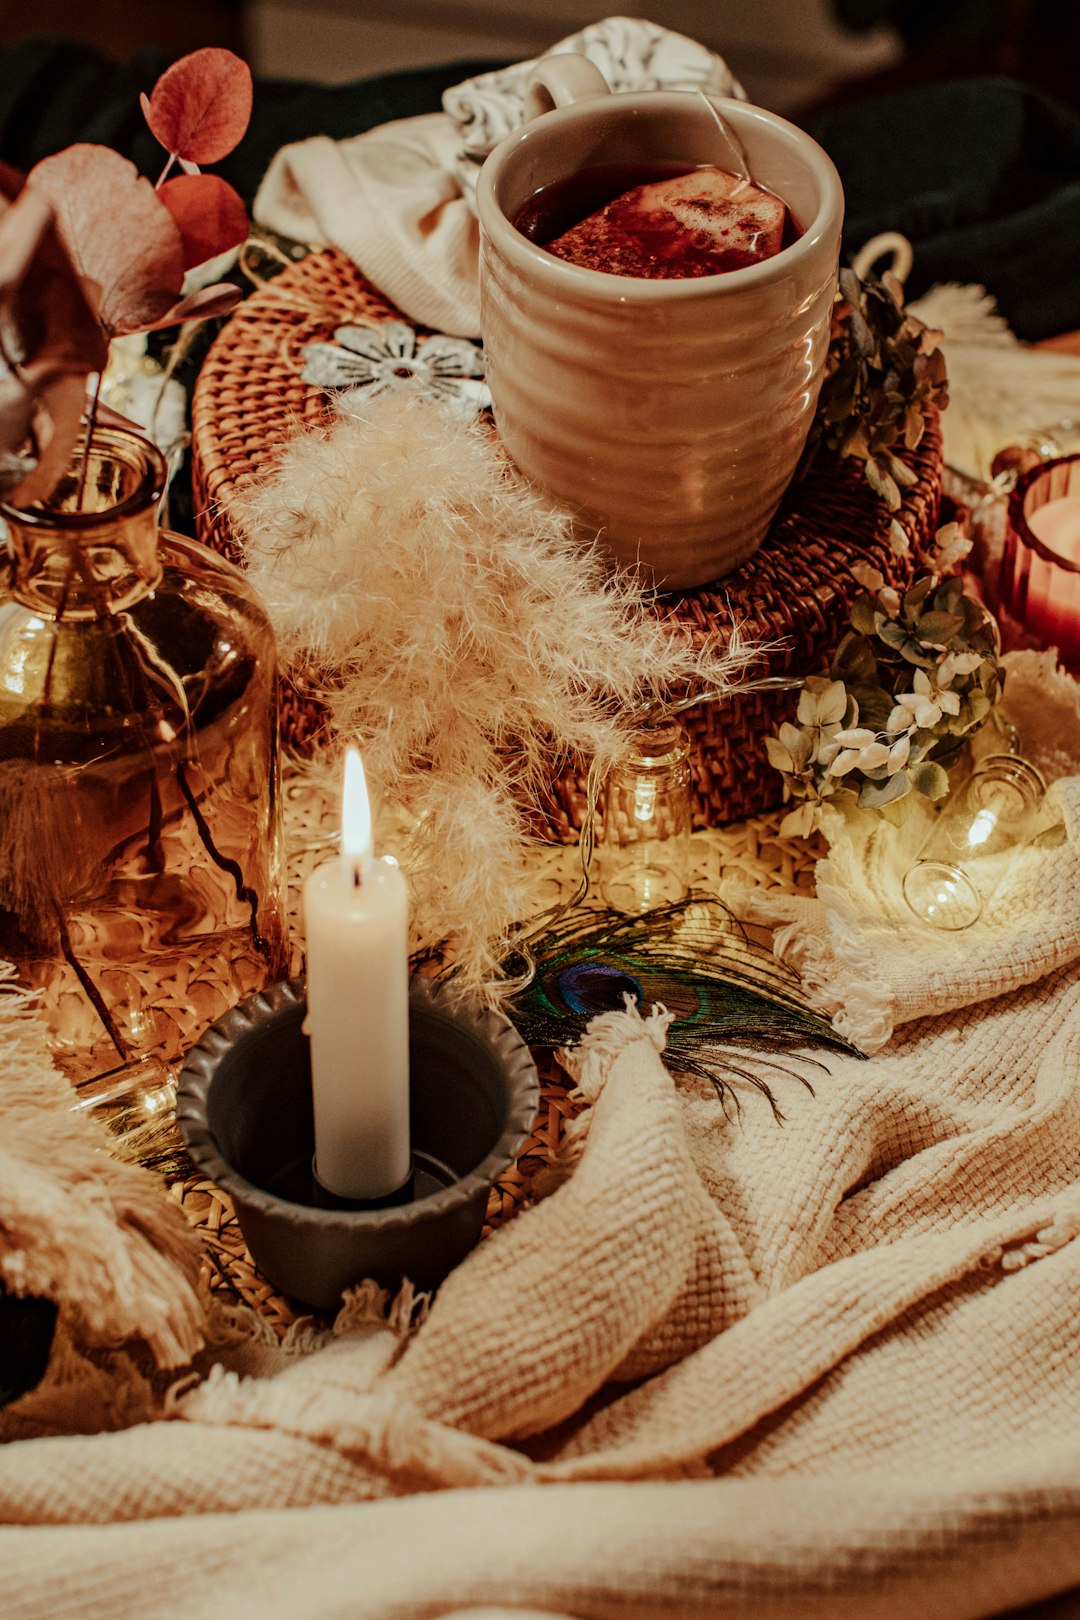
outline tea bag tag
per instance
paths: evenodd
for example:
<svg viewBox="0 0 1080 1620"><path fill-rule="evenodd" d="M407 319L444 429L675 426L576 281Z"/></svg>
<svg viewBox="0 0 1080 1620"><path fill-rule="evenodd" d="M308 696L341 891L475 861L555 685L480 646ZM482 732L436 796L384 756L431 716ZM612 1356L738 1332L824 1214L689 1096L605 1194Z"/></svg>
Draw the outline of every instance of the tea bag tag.
<svg viewBox="0 0 1080 1620"><path fill-rule="evenodd" d="M698 93L716 124L726 154L722 162L718 159L715 166L734 174L748 184L753 184L753 179L744 147L709 95L700 89Z"/></svg>

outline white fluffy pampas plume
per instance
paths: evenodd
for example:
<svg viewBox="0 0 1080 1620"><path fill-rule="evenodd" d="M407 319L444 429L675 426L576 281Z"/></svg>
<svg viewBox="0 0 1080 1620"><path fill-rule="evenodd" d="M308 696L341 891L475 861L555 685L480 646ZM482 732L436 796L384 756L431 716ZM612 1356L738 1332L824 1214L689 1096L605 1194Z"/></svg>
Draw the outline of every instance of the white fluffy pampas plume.
<svg viewBox="0 0 1080 1620"><path fill-rule="evenodd" d="M647 611L647 592L573 539L568 518L525 487L482 424L456 421L411 389L399 389L349 409L329 428L294 439L268 481L247 490L229 511L244 535L249 576L271 612L284 665L303 668L321 682L338 738L359 741L369 778L412 820L408 846L400 852L410 871L414 912L424 938L453 936L455 956L474 985L488 978L497 961L499 937L535 909L528 865L527 806L568 757L605 766L623 750L633 714L660 695L696 686L724 687L749 656L726 626L711 649L696 653Z"/></svg>
<svg viewBox="0 0 1080 1620"><path fill-rule="evenodd" d="M51 1064L44 1021L32 994L18 987L13 965L0 961L0 1046L4 1070L0 1087L0 1292L53 1301L59 1310L56 1343L42 1387L0 1411L0 1444L70 1423L78 1429L115 1426L147 1416L157 1404L135 1346L145 1344L159 1369L185 1367L203 1344L205 1300L199 1289L200 1244L181 1211L149 1172L109 1156L104 1130L74 1107L72 1086ZM17 1354L8 1362L4 1353L17 1345L0 1344L0 1375L19 1364Z"/></svg>
<svg viewBox="0 0 1080 1620"><path fill-rule="evenodd" d="M945 284L936 286L908 308L924 323L943 332L942 348L948 365L950 405L942 418L946 461L971 477L989 480L994 454L1026 431L1053 430L1057 424L1080 417L1080 359L1071 354L1032 350L1013 335L989 294L982 287Z"/></svg>

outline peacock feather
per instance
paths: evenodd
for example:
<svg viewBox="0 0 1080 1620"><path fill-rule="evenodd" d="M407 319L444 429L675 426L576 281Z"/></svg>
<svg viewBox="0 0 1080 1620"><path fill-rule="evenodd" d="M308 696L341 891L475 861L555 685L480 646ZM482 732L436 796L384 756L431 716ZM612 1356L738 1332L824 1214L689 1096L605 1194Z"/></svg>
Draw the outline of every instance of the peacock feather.
<svg viewBox="0 0 1080 1620"><path fill-rule="evenodd" d="M668 1032L665 1060L672 1072L692 1074L713 1083L724 1106L739 1109L739 1080L764 1094L778 1118L782 1117L769 1083L780 1074L796 1078L813 1091L805 1075L777 1058L786 1053L824 1072L824 1065L802 1053L807 1046L824 1046L861 1058L862 1054L805 1004L797 975L747 932L722 901L691 898L632 917L609 912L579 911L562 918L518 950L503 966L508 977L529 980L504 1007L528 1045L547 1049L574 1043L596 1014L623 1007L628 996L641 1008L660 1003L675 1016Z"/></svg>

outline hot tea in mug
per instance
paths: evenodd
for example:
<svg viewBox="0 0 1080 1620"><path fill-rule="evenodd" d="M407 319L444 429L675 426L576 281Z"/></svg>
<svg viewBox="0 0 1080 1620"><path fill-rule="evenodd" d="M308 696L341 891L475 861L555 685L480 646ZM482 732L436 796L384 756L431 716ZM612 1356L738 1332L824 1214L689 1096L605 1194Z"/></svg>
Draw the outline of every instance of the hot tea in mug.
<svg viewBox="0 0 1080 1620"><path fill-rule="evenodd" d="M590 167L539 188L518 211L512 223L525 237L567 262L607 273L653 279L674 279L719 274L762 262L796 241L803 232L785 202L762 186L714 165L655 162L648 164L610 164Z"/></svg>
<svg viewBox="0 0 1080 1620"><path fill-rule="evenodd" d="M760 544L801 453L814 411L829 339L842 216L842 193L834 165L809 136L766 110L685 91L610 92L586 57L565 52L535 64L526 93L527 122L489 155L478 178L482 331L497 432L516 467L543 495L571 513L584 545L600 545L614 561L646 572L664 590L694 587L737 569Z"/></svg>

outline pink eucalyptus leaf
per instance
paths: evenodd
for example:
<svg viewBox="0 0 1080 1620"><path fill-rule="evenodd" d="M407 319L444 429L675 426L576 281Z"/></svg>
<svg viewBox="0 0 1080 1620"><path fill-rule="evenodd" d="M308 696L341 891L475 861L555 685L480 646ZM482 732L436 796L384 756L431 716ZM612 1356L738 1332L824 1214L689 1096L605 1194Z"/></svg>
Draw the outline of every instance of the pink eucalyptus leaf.
<svg viewBox="0 0 1080 1620"><path fill-rule="evenodd" d="M165 182L158 190L158 196L172 215L180 231L185 269L200 265L245 241L248 233L248 217L242 200L229 184L216 175L201 174L196 176L183 175Z"/></svg>
<svg viewBox="0 0 1080 1620"><path fill-rule="evenodd" d="M145 437L147 433L147 429L129 417L119 412L99 398L95 410L95 420L98 425L105 426L112 426L136 433Z"/></svg>
<svg viewBox="0 0 1080 1620"><path fill-rule="evenodd" d="M147 179L140 177L133 164L109 149L80 142L37 164L26 181L52 204L60 239L82 281L102 327L111 335L155 328L175 301L183 285L184 265L180 230Z"/></svg>
<svg viewBox="0 0 1080 1620"><path fill-rule="evenodd" d="M159 79L148 101L143 97L143 110L152 133L169 152L182 160L203 164L216 162L233 150L245 133L251 116L253 92L250 68L238 57L223 48L207 47L177 60Z"/></svg>
<svg viewBox="0 0 1080 1620"><path fill-rule="evenodd" d="M17 503L47 498L76 450L88 374L104 367L107 351L106 339L85 296L83 285L57 235L50 200L24 184L22 176L4 166L0 175L0 325L4 355L10 366L0 381L0 457L7 465L6 498Z"/></svg>
<svg viewBox="0 0 1080 1620"><path fill-rule="evenodd" d="M55 365L83 375L103 369L107 359L107 341L77 273L57 233L51 206L29 187L24 187L11 206L0 196L0 320L6 357L26 370L36 364ZM28 231L37 240L28 260ZM47 210L43 230L41 209Z"/></svg>
<svg viewBox="0 0 1080 1620"><path fill-rule="evenodd" d="M229 283L219 283L200 290L177 303L152 325L136 328L140 331L152 331L164 327L189 321L205 319L230 313L243 296L241 289Z"/></svg>
<svg viewBox="0 0 1080 1620"><path fill-rule="evenodd" d="M26 444L30 434L34 407L33 397L28 386L17 372L0 367L0 448L15 454Z"/></svg>
<svg viewBox="0 0 1080 1620"><path fill-rule="evenodd" d="M48 200L24 188L0 219L0 301L8 301L22 283L33 259L38 253L53 222L52 208Z"/></svg>
<svg viewBox="0 0 1080 1620"><path fill-rule="evenodd" d="M36 464L6 498L12 505L24 507L46 501L67 470L82 440L82 423L86 397L86 374L56 368L31 379L34 396L34 429L38 452Z"/></svg>

